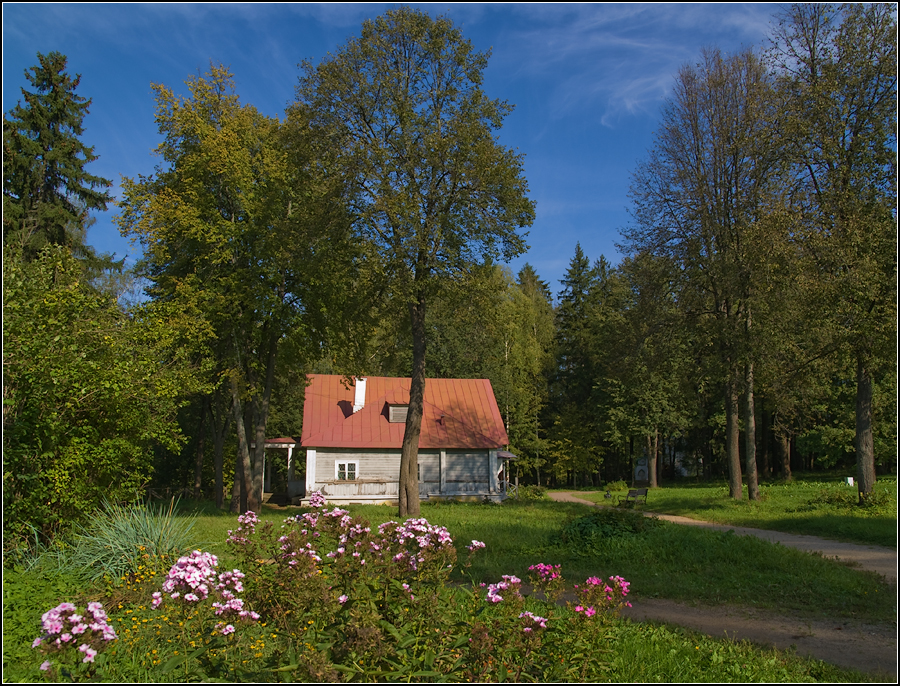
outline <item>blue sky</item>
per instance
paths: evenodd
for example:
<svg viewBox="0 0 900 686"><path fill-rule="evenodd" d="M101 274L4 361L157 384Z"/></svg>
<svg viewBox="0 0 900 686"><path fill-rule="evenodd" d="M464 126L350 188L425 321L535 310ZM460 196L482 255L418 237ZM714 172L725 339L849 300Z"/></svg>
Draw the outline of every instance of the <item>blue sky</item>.
<svg viewBox="0 0 900 686"><path fill-rule="evenodd" d="M447 14L479 51L493 50L483 85L487 95L516 105L500 133L500 142L525 154L525 172L538 214L527 239L531 250L510 265L515 272L529 261L555 294L578 242L592 261L603 255L614 264L621 258L614 244L629 221L627 193L632 170L651 148L660 110L680 66L697 61L702 47L717 46L727 52L763 46L778 4L412 4L434 16ZM240 98L270 116L281 116L294 95L301 60L316 62L359 33L360 24L397 4L3 4L3 112L20 101L25 69L37 63L36 54L55 50L68 55L70 72L83 75L78 93L93 100L83 139L100 157L89 170L114 181L113 194L118 195L120 178L151 174L159 160L150 154L160 140L154 120L153 83L161 83L184 95L186 78L207 71L211 60L232 68ZM138 253L112 224L113 205L90 230L89 241L99 249L135 258Z"/></svg>

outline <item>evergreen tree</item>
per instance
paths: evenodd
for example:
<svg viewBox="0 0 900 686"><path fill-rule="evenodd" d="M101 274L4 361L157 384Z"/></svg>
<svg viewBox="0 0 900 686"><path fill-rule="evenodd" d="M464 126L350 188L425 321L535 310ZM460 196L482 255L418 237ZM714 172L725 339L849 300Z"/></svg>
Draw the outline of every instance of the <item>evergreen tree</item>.
<svg viewBox="0 0 900 686"><path fill-rule="evenodd" d="M92 147L86 146L81 140L84 119L92 101L75 94L82 76L71 77L65 70L68 59L57 51L38 55L39 64L24 73L34 90L21 89L26 104L18 103L3 119L4 176L3 197L3 234L5 247L21 247L27 258L33 258L44 244L66 245L78 257L100 267L92 248L84 242L90 210L105 210L111 199L107 189L112 182L86 171L85 167L97 158Z"/></svg>

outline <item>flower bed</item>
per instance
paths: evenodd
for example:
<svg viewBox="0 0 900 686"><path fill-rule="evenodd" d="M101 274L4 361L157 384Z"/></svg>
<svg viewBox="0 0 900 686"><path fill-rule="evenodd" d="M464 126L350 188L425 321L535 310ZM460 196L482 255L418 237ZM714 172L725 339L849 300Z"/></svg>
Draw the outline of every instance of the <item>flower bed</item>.
<svg viewBox="0 0 900 686"><path fill-rule="evenodd" d="M217 556L197 550L179 559L163 579L150 575L123 595L111 613L120 628L114 631L98 602L88 606L97 626L85 624L73 605L60 606L44 615L44 634L33 643L45 658L41 673L51 679L187 681L198 679L280 681L285 679L307 681L432 679L462 681L527 680L591 680L603 674L605 632L628 593L628 583L616 577L606 583L591 577L579 590L578 601L563 607L557 603L564 584L559 566L538 563L531 568L531 582L542 598L523 596L521 579L507 574L494 584L464 588L448 583L451 570L460 563L465 570L485 544L475 540L463 548L465 559L460 562L449 532L422 519L385 523L375 527L339 508L329 509L324 497L316 496L316 508L276 525L261 522L253 512L244 513L226 540L241 568L219 573Z"/></svg>

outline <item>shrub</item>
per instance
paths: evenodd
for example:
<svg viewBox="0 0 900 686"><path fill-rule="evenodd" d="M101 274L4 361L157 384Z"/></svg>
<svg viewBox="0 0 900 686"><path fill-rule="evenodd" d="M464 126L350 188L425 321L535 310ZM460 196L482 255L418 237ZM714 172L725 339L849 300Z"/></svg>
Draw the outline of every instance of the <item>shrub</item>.
<svg viewBox="0 0 900 686"><path fill-rule="evenodd" d="M535 485L524 485L519 488L519 498L523 500L530 501L542 500L546 498L547 487Z"/></svg>
<svg viewBox="0 0 900 686"><path fill-rule="evenodd" d="M614 538L639 534L657 527L662 523L657 517L644 517L641 513L615 508L600 508L589 514L570 521L562 528L561 535L562 540L571 546L588 546L602 539Z"/></svg>
<svg viewBox="0 0 900 686"><path fill-rule="evenodd" d="M625 481L621 480L611 482L607 483L603 488L607 491L618 491L627 490L629 487Z"/></svg>

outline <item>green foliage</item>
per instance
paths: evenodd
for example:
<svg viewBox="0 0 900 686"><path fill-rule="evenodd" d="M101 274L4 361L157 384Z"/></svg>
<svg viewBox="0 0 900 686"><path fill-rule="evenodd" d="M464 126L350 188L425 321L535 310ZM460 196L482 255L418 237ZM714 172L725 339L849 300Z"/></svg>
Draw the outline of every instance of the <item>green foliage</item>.
<svg viewBox="0 0 900 686"><path fill-rule="evenodd" d="M545 500L547 490L545 487L534 485L525 485L519 487L519 499L526 501L534 501Z"/></svg>
<svg viewBox="0 0 900 686"><path fill-rule="evenodd" d="M138 271L150 281L148 292L155 302L196 318L213 332L215 342L198 352L209 362L213 387L227 386L235 416L244 417L244 404L252 427L246 435L243 422L237 424L241 471L254 510L262 497L262 472L264 441L280 354L295 362L319 353L322 342L336 336L339 341L352 340L356 321L344 311L352 309L346 284L357 279L350 267L358 253L348 238L348 223L337 178L328 178L323 170L332 166L300 112L292 112L284 123L240 102L231 73L225 67L212 65L208 74L188 79L189 97L180 96L163 85L155 84L156 117L163 139L156 151L165 162L152 177L123 180L124 196L117 221L122 232L138 239L145 251ZM251 459L249 443L258 444Z"/></svg>
<svg viewBox="0 0 900 686"><path fill-rule="evenodd" d="M402 6L363 23L362 32L316 66L305 62L294 107L337 152L353 226L372 260L377 308L396 321L409 318L412 347L410 405L400 462L399 507L402 515L419 513L419 499L415 466L426 374L426 306L432 296L452 279L458 279L479 264L509 260L527 249L520 230L533 222L535 204L528 197L522 155L501 145L496 133L512 106L487 97L481 88L488 55L476 51L446 16L434 19L422 11Z"/></svg>
<svg viewBox="0 0 900 686"><path fill-rule="evenodd" d="M628 484L624 481L619 480L607 483L603 488L607 491L611 492L614 491L622 491L628 489Z"/></svg>
<svg viewBox="0 0 900 686"><path fill-rule="evenodd" d="M588 549L599 539L636 535L652 530L660 525L660 520L655 517L644 517L641 513L615 508L603 508L567 523L561 530L561 539L574 549Z"/></svg>
<svg viewBox="0 0 900 686"><path fill-rule="evenodd" d="M81 266L65 248L49 246L27 263L12 249L4 253L4 430L3 434L4 546L12 546L34 526L46 536L82 521L98 508L103 499L133 500L152 471L152 445L175 446L181 440L171 420L183 397L197 387L194 371L185 358L188 343L204 334L189 317L180 320L167 316L166 305L123 312L112 299L88 287L81 278Z"/></svg>
<svg viewBox="0 0 900 686"><path fill-rule="evenodd" d="M31 643L39 634L41 616L49 609L55 607L61 602L78 598L85 589L83 578L78 574L62 572L51 565L40 564L27 567L3 567L3 676L5 683L36 681L40 675L37 669L40 660Z"/></svg>

